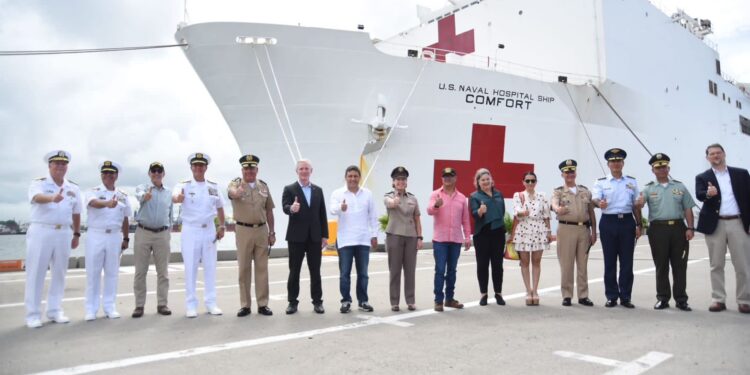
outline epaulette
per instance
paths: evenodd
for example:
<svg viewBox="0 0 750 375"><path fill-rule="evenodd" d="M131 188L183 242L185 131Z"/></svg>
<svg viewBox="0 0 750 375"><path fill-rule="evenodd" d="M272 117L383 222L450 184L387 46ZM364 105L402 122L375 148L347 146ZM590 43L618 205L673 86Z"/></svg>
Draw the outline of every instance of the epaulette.
<svg viewBox="0 0 750 375"><path fill-rule="evenodd" d="M395 192L393 189L392 191L385 193L384 196L388 196L394 194Z"/></svg>
<svg viewBox="0 0 750 375"><path fill-rule="evenodd" d="M268 184L264 181L262 179L258 179L258 183L259 182L267 186Z"/></svg>
<svg viewBox="0 0 750 375"><path fill-rule="evenodd" d="M233 178L232 182L239 183L242 181L241 177L238 177L234 179Z"/></svg>
<svg viewBox="0 0 750 375"><path fill-rule="evenodd" d="M46 177L41 177L34 179L34 181L44 181L48 178Z"/></svg>
<svg viewBox="0 0 750 375"><path fill-rule="evenodd" d="M409 192L406 192L407 197L408 196L412 196L412 197L415 195Z"/></svg>
<svg viewBox="0 0 750 375"><path fill-rule="evenodd" d="M183 184L191 182L191 180L185 180L180 182L181 183L183 183Z"/></svg>
<svg viewBox="0 0 750 375"><path fill-rule="evenodd" d="M578 187L584 189L589 190L588 187L587 187L584 185L577 185Z"/></svg>
<svg viewBox="0 0 750 375"><path fill-rule="evenodd" d="M599 178L598 181L606 180L608 178L605 177L601 177L603 178Z"/></svg>
<svg viewBox="0 0 750 375"><path fill-rule="evenodd" d="M74 185L78 186L78 183L75 182L71 180L68 180L66 181Z"/></svg>
<svg viewBox="0 0 750 375"><path fill-rule="evenodd" d="M206 179L206 182L214 185L216 185L218 184L214 182Z"/></svg>
<svg viewBox="0 0 750 375"><path fill-rule="evenodd" d="M554 189L556 191L563 191L564 189L564 187L562 186L560 186Z"/></svg>
<svg viewBox="0 0 750 375"><path fill-rule="evenodd" d="M654 181L652 181L648 183L647 182L646 186L650 186L654 185Z"/></svg>
<svg viewBox="0 0 750 375"><path fill-rule="evenodd" d="M683 183L681 181L673 179L672 181L676 183Z"/></svg>
<svg viewBox="0 0 750 375"><path fill-rule="evenodd" d="M101 189L98 187L94 187L90 190L94 191L98 191Z"/></svg>
<svg viewBox="0 0 750 375"><path fill-rule="evenodd" d="M635 178L631 176L627 175L625 175L625 177L635 180Z"/></svg>
<svg viewBox="0 0 750 375"><path fill-rule="evenodd" d="M127 196L128 194L122 190L121 189L117 189L118 192L123 195Z"/></svg>

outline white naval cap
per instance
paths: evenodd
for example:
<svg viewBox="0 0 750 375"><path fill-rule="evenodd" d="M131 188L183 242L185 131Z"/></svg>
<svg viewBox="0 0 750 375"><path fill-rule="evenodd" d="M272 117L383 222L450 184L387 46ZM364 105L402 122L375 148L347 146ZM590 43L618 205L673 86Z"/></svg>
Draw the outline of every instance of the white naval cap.
<svg viewBox="0 0 750 375"><path fill-rule="evenodd" d="M102 173L106 172L110 172L119 173L122 169L120 164L109 160L106 160L99 164L99 168Z"/></svg>
<svg viewBox="0 0 750 375"><path fill-rule="evenodd" d="M188 159L189 164L204 164L208 165L210 163L211 159L208 154L198 152L191 154L188 158Z"/></svg>
<svg viewBox="0 0 750 375"><path fill-rule="evenodd" d="M62 150L55 150L48 152L44 157L44 161L47 163L54 161L61 161L70 162L71 158L71 154L69 152Z"/></svg>

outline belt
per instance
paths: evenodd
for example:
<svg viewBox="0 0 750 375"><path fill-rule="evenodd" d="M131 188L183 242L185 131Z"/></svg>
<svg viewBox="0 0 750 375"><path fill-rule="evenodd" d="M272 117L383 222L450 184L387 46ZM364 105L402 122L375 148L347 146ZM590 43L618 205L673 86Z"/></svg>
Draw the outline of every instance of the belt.
<svg viewBox="0 0 750 375"><path fill-rule="evenodd" d="M652 225L679 225L684 224L683 219L673 219L671 220L654 220L649 223Z"/></svg>
<svg viewBox="0 0 750 375"><path fill-rule="evenodd" d="M265 222L256 224L251 224L238 221L236 221L236 224L242 226L254 228L256 228L264 226L266 224Z"/></svg>
<svg viewBox="0 0 750 375"><path fill-rule="evenodd" d="M730 215L728 216L719 216L719 219L722 220L731 220L740 218L740 215Z"/></svg>
<svg viewBox="0 0 750 375"><path fill-rule="evenodd" d="M117 232L118 233L121 231L121 227L114 228L94 228L90 227L86 230L88 231L95 232L102 232L108 234Z"/></svg>
<svg viewBox="0 0 750 375"><path fill-rule="evenodd" d="M195 223L196 224L188 223L183 223L183 226L187 227L198 228L208 228L210 224L203 223L205 224L201 224ZM212 228L213 226L213 224L210 225Z"/></svg>
<svg viewBox="0 0 750 375"><path fill-rule="evenodd" d="M591 222L590 221L582 222L574 222L568 221L558 220L559 223L568 225L585 226L589 227L591 226Z"/></svg>
<svg viewBox="0 0 750 375"><path fill-rule="evenodd" d="M629 218L627 217L632 217L632 214L630 213L622 213L618 214L602 214L603 217L610 217L620 219Z"/></svg>
<svg viewBox="0 0 750 375"><path fill-rule="evenodd" d="M168 229L170 228L168 226L164 226L159 228L152 228L146 227L140 224L137 225L137 226L142 229L156 233L159 233Z"/></svg>
<svg viewBox="0 0 750 375"><path fill-rule="evenodd" d="M56 230L67 229L71 229L71 225L69 224L56 224L36 223L32 223L32 225L39 226Z"/></svg>

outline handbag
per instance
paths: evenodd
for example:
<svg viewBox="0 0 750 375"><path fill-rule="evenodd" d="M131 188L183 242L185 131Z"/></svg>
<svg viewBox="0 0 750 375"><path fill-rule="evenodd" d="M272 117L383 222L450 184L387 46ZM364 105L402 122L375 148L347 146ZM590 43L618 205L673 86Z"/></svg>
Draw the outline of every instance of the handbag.
<svg viewBox="0 0 750 375"><path fill-rule="evenodd" d="M504 254L504 258L510 260L519 260L520 258L518 253L514 248L514 244L511 242L506 244Z"/></svg>

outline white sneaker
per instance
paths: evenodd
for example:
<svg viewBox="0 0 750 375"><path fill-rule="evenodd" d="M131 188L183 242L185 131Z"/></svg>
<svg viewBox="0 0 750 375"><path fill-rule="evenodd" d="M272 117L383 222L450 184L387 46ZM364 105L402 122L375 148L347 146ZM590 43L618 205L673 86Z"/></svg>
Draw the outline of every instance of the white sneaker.
<svg viewBox="0 0 750 375"><path fill-rule="evenodd" d="M39 318L33 318L27 320L26 324L28 328L39 328L43 326L42 322L41 321Z"/></svg>
<svg viewBox="0 0 750 375"><path fill-rule="evenodd" d="M214 315L222 315L223 313L221 309L216 306L212 306L207 308L209 314Z"/></svg>
<svg viewBox="0 0 750 375"><path fill-rule="evenodd" d="M196 318L198 315L196 311L191 309L186 311L186 317L189 318Z"/></svg>
<svg viewBox="0 0 750 375"><path fill-rule="evenodd" d="M86 313L85 317L85 321L93 321L97 319L96 313Z"/></svg>
<svg viewBox="0 0 750 375"><path fill-rule="evenodd" d="M71 320L66 316L65 316L63 312L59 312L51 316L48 316L49 320L50 320L56 323L67 323Z"/></svg>
<svg viewBox="0 0 750 375"><path fill-rule="evenodd" d="M117 319L121 317L121 315L116 311L112 311L110 312L105 314L107 318L112 319Z"/></svg>

